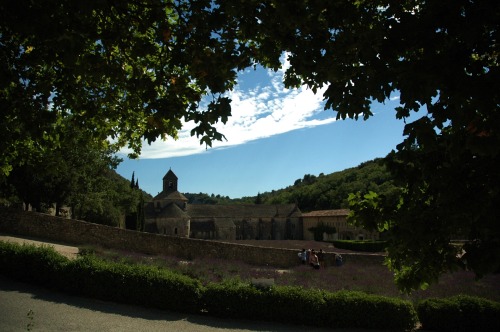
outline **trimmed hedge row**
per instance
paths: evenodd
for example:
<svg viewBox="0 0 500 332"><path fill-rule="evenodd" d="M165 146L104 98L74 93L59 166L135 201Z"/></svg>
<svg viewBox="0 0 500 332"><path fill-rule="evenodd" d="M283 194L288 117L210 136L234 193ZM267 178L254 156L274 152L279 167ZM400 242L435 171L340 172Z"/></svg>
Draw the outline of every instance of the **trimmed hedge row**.
<svg viewBox="0 0 500 332"><path fill-rule="evenodd" d="M56 252L52 247L38 247L4 242L0 241L0 273L22 281L34 283L45 287L83 296L122 303L135 304L163 309L187 312L198 312L203 287L199 281L171 271L152 266L138 265L134 266L104 261L91 255L81 257L75 260L70 260Z"/></svg>
<svg viewBox="0 0 500 332"><path fill-rule="evenodd" d="M199 312L199 304L201 297L202 286L199 281L167 270L151 266L137 265L128 265L103 261L93 256L86 256L76 260L66 263L66 282L61 283L62 290L76 294L111 301L185 312Z"/></svg>
<svg viewBox="0 0 500 332"><path fill-rule="evenodd" d="M335 248L344 249L362 252L384 252L387 245L387 241L361 240L336 240L332 242Z"/></svg>
<svg viewBox="0 0 500 332"><path fill-rule="evenodd" d="M363 328L389 330L413 330L419 317L424 330L455 331L471 330L492 331L500 330L500 303L472 297L462 296L445 299L427 299L418 304L416 310L410 301L366 294L359 292L343 291L334 293L288 286L274 286L266 288L259 288L240 281L230 281L204 286L199 281L172 271L152 266L122 264L105 261L90 255L71 260L60 255L51 247L39 247L9 243L0 241L0 273L15 279L74 294L118 302L152 307L168 310L195 313L206 313L217 316L273 321L291 324L310 325L332 328Z"/></svg>
<svg viewBox="0 0 500 332"><path fill-rule="evenodd" d="M423 329L427 330L446 331L500 331L500 303L481 298L463 295L440 299L427 299L422 301L417 304L417 310Z"/></svg>
<svg viewBox="0 0 500 332"><path fill-rule="evenodd" d="M334 293L318 290L287 286L270 287L266 290L259 290L250 285L234 282L228 282L219 284L212 284L208 286L204 294L205 306L210 314L223 317L253 319L257 317L262 320L284 322L295 324L335 328L362 328L392 330L410 330L415 327L417 320L413 305L409 302L398 299L365 294L361 292L343 291Z"/></svg>

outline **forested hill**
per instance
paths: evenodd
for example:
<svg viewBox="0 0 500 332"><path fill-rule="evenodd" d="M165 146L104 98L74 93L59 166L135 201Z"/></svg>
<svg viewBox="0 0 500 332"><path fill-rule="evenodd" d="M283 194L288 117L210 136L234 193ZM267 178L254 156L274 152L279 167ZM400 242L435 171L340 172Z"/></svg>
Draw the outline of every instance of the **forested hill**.
<svg viewBox="0 0 500 332"><path fill-rule="evenodd" d="M317 210L347 208L348 206L347 200L349 193L374 191L380 194L388 194L395 190L390 174L382 163L380 159L370 160L355 167L327 175L321 174L318 176L307 174L301 179L296 180L294 184L286 188L257 194L257 196L238 199L232 199L218 195L196 194L185 193L185 195L189 200L189 204L245 204L249 203L272 204L280 204L297 203L302 212Z"/></svg>

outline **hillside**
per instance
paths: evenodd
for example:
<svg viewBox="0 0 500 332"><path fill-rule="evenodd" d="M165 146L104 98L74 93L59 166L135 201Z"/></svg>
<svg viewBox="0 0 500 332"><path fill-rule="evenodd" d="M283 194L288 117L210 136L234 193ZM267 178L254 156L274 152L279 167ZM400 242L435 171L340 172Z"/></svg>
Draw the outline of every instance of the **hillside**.
<svg viewBox="0 0 500 332"><path fill-rule="evenodd" d="M347 200L349 193L374 191L379 193L387 195L397 189L394 185L390 174L382 163L382 159L376 159L362 163L355 167L332 173L327 175L321 174L317 176L306 174L303 178L295 180L294 184L282 189L261 193L257 196L234 199L218 195L210 195L202 193L197 194L187 193L183 194L189 199L189 204L246 204L250 203L265 204L284 204L297 203L300 209L304 212L316 210L347 208L348 204Z"/></svg>

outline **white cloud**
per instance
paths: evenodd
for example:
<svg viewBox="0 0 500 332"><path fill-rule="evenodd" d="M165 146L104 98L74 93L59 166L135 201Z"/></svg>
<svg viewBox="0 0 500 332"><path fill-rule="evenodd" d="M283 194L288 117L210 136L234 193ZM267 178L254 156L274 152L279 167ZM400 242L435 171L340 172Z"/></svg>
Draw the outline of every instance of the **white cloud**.
<svg viewBox="0 0 500 332"><path fill-rule="evenodd" d="M276 72L268 70L266 75L257 76L255 72L246 71L241 75L247 84L257 77L265 77L267 82L259 81L253 83L251 88L245 88L238 86L227 96L231 98L232 115L225 124L219 123L215 126L219 132L225 135L227 141L213 141L213 149L229 147L303 128L312 127L326 124L336 121L333 111L330 118L322 119L314 118L323 111L323 94L327 86L319 90L315 95L310 89L303 87L296 89L286 89L282 82L285 69L290 65L283 55L282 60L283 67ZM149 145L145 142L142 150L141 158L163 158L184 156L206 152L206 147L200 144L198 138L190 136L190 131L195 127L194 123L184 123L178 140L169 139L165 141L159 140ZM123 153L130 152L123 149Z"/></svg>

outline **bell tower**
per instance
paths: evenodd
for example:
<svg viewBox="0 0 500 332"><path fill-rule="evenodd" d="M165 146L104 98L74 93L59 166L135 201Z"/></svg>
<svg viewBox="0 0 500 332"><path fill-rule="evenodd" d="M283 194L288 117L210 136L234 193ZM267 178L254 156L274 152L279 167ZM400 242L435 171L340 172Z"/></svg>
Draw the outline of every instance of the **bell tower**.
<svg viewBox="0 0 500 332"><path fill-rule="evenodd" d="M166 195L167 194L178 191L177 190L178 184L178 179L177 177L171 169L170 168L163 178L163 191Z"/></svg>

